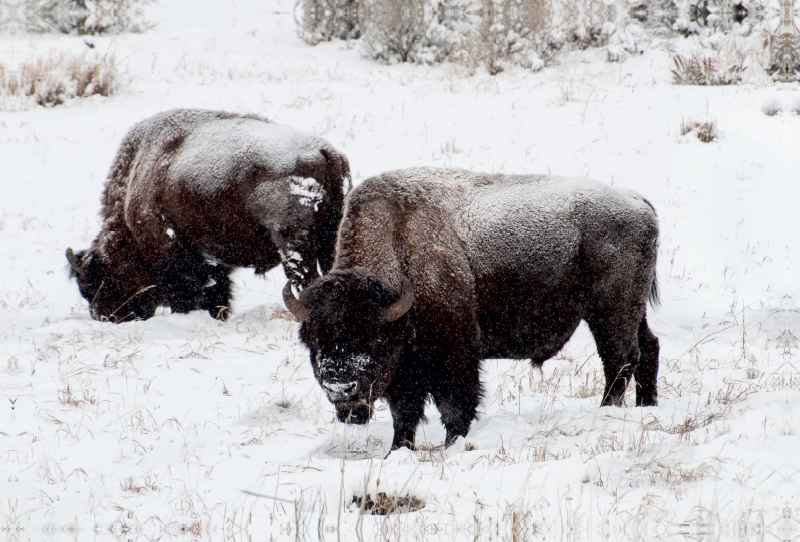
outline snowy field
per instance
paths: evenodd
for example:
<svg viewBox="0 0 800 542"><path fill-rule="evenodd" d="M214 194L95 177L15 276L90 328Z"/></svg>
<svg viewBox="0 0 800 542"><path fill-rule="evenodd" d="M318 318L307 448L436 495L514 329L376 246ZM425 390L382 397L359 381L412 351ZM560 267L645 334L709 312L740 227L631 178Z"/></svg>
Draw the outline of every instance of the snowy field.
<svg viewBox="0 0 800 542"><path fill-rule="evenodd" d="M155 27L141 34L86 38L101 55L111 50L122 66L123 85L116 95L71 101L63 106L0 113L0 539L13 540L387 540L796 540L800 533L800 280L796 279L800 262L800 118L788 107L800 99L798 84L752 83L727 87L673 86L666 45L611 64L599 49L572 53L536 74L516 67L495 76L454 66L384 65L363 58L356 43L334 42L311 47L297 38L291 0L163 0L147 10ZM151 320L117 325L93 321L66 269L65 248L85 249L99 230L98 201L107 169L124 132L138 120L174 107L198 107L255 113L323 136L349 157L355 183L385 170L416 165L453 166L482 171L585 176L642 192L656 205L661 225L658 271L663 305L648 318L661 343L659 407L645 408L599 408L603 370L585 326L540 373L521 361L490 360L483 367L487 396L467 437L443 451L444 430L432 405L417 435L421 450L388 452L393 427L385 405L367 427L336 424L333 410L315 381L295 324L281 305L282 268L260 279L248 269L235 273L234 318L216 323L204 312L173 316L163 309ZM52 49L88 52L83 37L33 34L0 41L0 58L10 65ZM361 515L353 497L383 493L419 498L425 506L416 513ZM721 136L709 144L681 131L681 122L714 119ZM777 116L766 116L761 107L774 100L786 106Z"/></svg>

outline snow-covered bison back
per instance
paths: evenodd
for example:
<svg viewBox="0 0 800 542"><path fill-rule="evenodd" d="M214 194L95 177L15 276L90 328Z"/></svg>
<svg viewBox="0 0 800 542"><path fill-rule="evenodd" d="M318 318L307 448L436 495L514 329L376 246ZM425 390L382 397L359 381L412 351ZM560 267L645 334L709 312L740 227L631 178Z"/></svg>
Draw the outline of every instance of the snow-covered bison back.
<svg viewBox="0 0 800 542"><path fill-rule="evenodd" d="M102 230L87 251L66 251L71 270L94 318L118 321L150 318L159 305L169 306L174 313L202 309L217 317L228 317L230 302L230 273L233 267L253 267L261 274L282 262L288 279L303 288L318 276L317 265L326 272L333 263L336 229L341 218L344 193L350 181L348 159L322 138L254 116L202 110L180 109L156 115L135 125L124 137L110 171L101 202Z"/></svg>
<svg viewBox="0 0 800 542"><path fill-rule="evenodd" d="M480 361L489 358L529 359L536 366L558 353L583 318L589 325L603 363L606 381L602 405L620 405L629 381L636 379L636 405L657 404L658 340L649 330L645 315L648 298L654 301L658 227L653 207L637 192L609 187L591 180L545 176L491 175L458 170L415 168L382 174L364 182L348 196L338 238L334 268L295 298L288 283L284 291L285 304L302 323L299 337L309 349L313 372L336 409L339 420L366 424L376 398L387 398L394 421L393 448L412 444L429 395L435 401L447 432L446 444L468 431L481 397Z"/></svg>

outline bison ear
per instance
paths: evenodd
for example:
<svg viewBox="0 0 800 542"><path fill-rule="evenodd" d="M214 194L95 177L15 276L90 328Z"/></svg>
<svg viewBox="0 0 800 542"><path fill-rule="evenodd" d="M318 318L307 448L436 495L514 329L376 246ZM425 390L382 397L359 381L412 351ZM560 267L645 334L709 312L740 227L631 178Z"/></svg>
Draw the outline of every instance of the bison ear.
<svg viewBox="0 0 800 542"><path fill-rule="evenodd" d="M402 291L398 300L390 306L383 309L383 317L386 322L392 322L398 319L406 313L412 306L414 299L413 287L407 278L402 277Z"/></svg>
<svg viewBox="0 0 800 542"><path fill-rule="evenodd" d="M309 313L309 307L296 298L292 290L292 286L291 281L287 281L283 289L283 297L286 307L299 322L303 322L307 320Z"/></svg>
<svg viewBox="0 0 800 542"><path fill-rule="evenodd" d="M83 268L81 264L81 260L74 252L71 248L68 248L66 252L66 257L73 273L77 276L81 276L83 273Z"/></svg>

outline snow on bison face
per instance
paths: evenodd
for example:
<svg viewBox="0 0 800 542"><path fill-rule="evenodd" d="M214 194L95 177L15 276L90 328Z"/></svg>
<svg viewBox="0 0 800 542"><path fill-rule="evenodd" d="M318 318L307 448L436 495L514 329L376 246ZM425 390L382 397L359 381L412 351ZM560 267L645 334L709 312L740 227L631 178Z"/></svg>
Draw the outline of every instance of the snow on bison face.
<svg viewBox="0 0 800 542"><path fill-rule="evenodd" d="M413 293L410 283L404 279L404 289L400 294L372 275L350 270L345 272L335 271L317 281L303 292L300 300L294 297L289 283L284 289L284 299L289 310L301 321L300 340L310 349L310 358L314 374L329 400L334 404L339 421L364 425L369 420L375 399L382 397L393 381L406 341L404 337L407 327L400 319L410 308L413 301Z"/></svg>

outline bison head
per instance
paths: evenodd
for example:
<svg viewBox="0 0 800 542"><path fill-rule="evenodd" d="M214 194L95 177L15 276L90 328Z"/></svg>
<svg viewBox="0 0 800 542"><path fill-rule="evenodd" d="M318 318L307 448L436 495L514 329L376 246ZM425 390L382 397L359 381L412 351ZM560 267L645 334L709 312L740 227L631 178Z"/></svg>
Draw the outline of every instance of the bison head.
<svg viewBox="0 0 800 542"><path fill-rule="evenodd" d="M409 280L402 278L403 289L399 292L366 270L336 270L315 282L312 286L303 291L300 299L295 298L289 282L284 289L284 299L288 308L302 324L299 338L310 349L310 357L315 376L329 399L335 405L338 421L363 425L369 420L374 400L383 396L393 380L404 348L409 327L406 319L400 319L410 308L413 302L413 290Z"/></svg>
<svg viewBox="0 0 800 542"><path fill-rule="evenodd" d="M122 263L116 266L104 261L91 249L75 253L72 249L68 247L66 254L70 269L70 276L76 278L81 295L89 302L92 319L119 322L152 317L158 304L153 287L148 284L149 280L136 265Z"/></svg>

